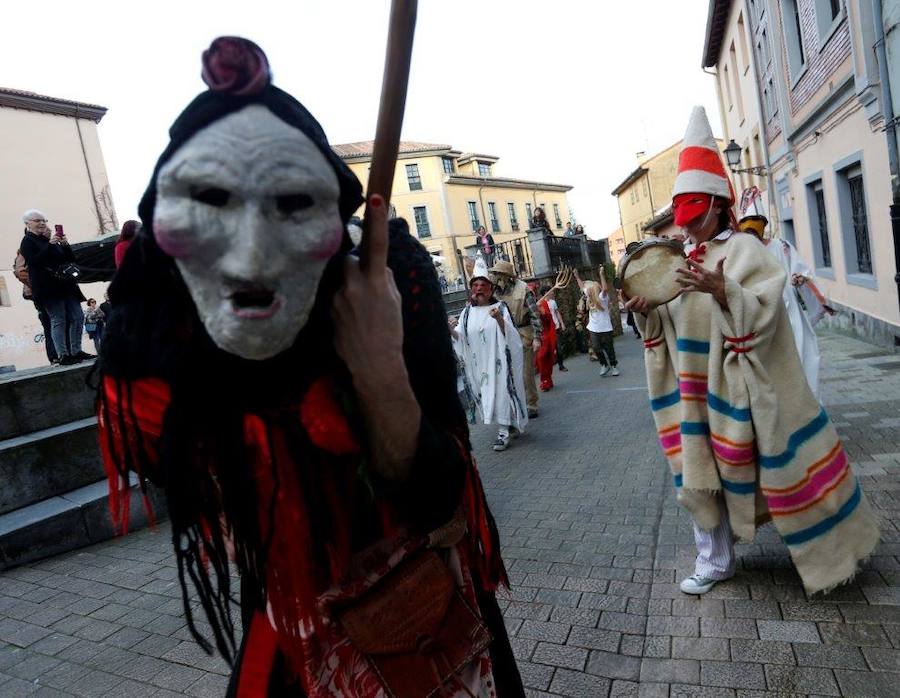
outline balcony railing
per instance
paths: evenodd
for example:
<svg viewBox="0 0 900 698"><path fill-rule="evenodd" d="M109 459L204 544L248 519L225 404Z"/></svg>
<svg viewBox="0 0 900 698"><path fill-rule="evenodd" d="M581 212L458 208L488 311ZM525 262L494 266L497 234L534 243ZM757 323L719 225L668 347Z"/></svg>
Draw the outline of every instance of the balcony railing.
<svg viewBox="0 0 900 698"><path fill-rule="evenodd" d="M578 268L583 265L582 245L580 240L573 238L559 237L551 235L547 235L545 239L548 249L551 266L556 272L565 267Z"/></svg>

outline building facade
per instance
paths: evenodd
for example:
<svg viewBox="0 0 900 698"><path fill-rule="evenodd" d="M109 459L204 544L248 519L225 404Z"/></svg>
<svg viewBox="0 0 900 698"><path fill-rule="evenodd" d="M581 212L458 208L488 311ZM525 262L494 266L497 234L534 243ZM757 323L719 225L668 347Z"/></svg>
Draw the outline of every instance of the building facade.
<svg viewBox="0 0 900 698"><path fill-rule="evenodd" d="M771 230L796 244L801 256L816 268L817 283L840 313L832 322L881 344L900 345L900 313L894 276L896 269L890 223L891 179L884 129L886 121L876 54L876 33L872 2L837 0L711 0L703 61L704 67L715 67L726 137L734 138L742 148L745 166L760 165L767 167L766 179L744 175L742 185L751 181L767 191ZM741 126L739 101L743 102L744 121Z"/></svg>
<svg viewBox="0 0 900 698"><path fill-rule="evenodd" d="M529 181L497 176L493 171L498 158L490 155L460 152L447 145L404 141L400 144L391 197L392 213L409 221L411 233L419 238L428 251L443 258L442 272L450 283L464 275L463 260L467 248L475 243L474 231L483 224L497 243L507 243L515 256L516 245L527 255L527 232L534 209L539 206L543 208L553 232L561 235L570 216L566 193L572 188L568 185ZM367 182L373 142L364 142L334 145L334 149L363 183Z"/></svg>
<svg viewBox="0 0 900 698"><path fill-rule="evenodd" d="M118 225L99 139L98 124L106 112L104 107L16 90L0 88L0 219L0 367L26 368L46 364L43 333L33 303L22 298L22 284L12 275L12 267L23 233L22 213L31 208L41 209L52 224L62 224L69 242L81 242L118 229ZM84 295L101 298L105 285L91 284L83 287Z"/></svg>
<svg viewBox="0 0 900 698"><path fill-rule="evenodd" d="M663 209L671 203L671 195L677 172L677 167L681 141L679 141L651 157L645 157L645 153L638 153L638 166L610 193L617 198L620 221L620 227L625 245L645 238L643 227ZM609 251L613 254L612 244Z"/></svg>

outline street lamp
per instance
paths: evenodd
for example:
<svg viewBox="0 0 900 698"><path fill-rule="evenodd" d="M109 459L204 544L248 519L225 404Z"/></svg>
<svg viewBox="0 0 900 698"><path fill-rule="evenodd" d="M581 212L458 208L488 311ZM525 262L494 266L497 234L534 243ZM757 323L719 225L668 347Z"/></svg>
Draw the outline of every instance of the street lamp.
<svg viewBox="0 0 900 698"><path fill-rule="evenodd" d="M724 150L724 153L730 170L734 173L748 173L760 176L767 176L767 171L764 166L760 166L745 168L740 168L742 149L732 138Z"/></svg>

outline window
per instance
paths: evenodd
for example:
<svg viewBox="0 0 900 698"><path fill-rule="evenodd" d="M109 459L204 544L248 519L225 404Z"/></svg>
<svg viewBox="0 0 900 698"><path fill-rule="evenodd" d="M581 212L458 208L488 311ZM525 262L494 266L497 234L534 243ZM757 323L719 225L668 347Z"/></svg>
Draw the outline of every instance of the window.
<svg viewBox="0 0 900 698"><path fill-rule="evenodd" d="M526 216L527 220L526 222L529 227L531 226L533 218L533 212L531 203L525 203L526 212Z"/></svg>
<svg viewBox="0 0 900 698"><path fill-rule="evenodd" d="M734 93L735 100L739 121L743 122L745 117L744 113L743 94L740 85L740 72L738 64L737 52L735 48L735 44L732 41L729 51L729 56L731 68L731 77L733 81Z"/></svg>
<svg viewBox="0 0 900 698"><path fill-rule="evenodd" d="M422 189L422 185L417 164L406 165L406 172L408 180L409 190L414 191Z"/></svg>
<svg viewBox="0 0 900 698"><path fill-rule="evenodd" d="M630 199L631 204L635 204L635 193L633 189L629 189Z"/></svg>
<svg viewBox="0 0 900 698"><path fill-rule="evenodd" d="M807 185L807 193L810 199L809 206L811 227L814 235L813 244L817 267L831 268L832 263L828 225L823 183L819 180Z"/></svg>
<svg viewBox="0 0 900 698"><path fill-rule="evenodd" d="M769 66L771 59L771 53L769 48L767 32L764 28L760 34L760 39L757 45L757 49L760 65L760 70L765 71Z"/></svg>
<svg viewBox="0 0 900 698"><path fill-rule="evenodd" d="M477 203L473 201L468 201L468 212L471 226L473 231L476 233L481 224L478 213Z"/></svg>
<svg viewBox="0 0 900 698"><path fill-rule="evenodd" d="M843 17L843 9L841 0L815 0L816 21L820 39L820 48L825 44L835 28Z"/></svg>
<svg viewBox="0 0 900 698"><path fill-rule="evenodd" d="M447 157L443 157L442 160L443 172L449 174L453 174L455 171L455 166L453 158Z"/></svg>
<svg viewBox="0 0 900 698"><path fill-rule="evenodd" d="M643 189L643 193L644 197L649 195L648 188L648 178L645 176L642 181Z"/></svg>
<svg viewBox="0 0 900 698"><path fill-rule="evenodd" d="M562 227L562 222L559 208L559 204L553 203L553 209L554 215L556 228L561 229Z"/></svg>
<svg viewBox="0 0 900 698"><path fill-rule="evenodd" d="M500 232L500 226L499 221L497 215L496 206L495 202L488 202L488 213L490 221L492 232Z"/></svg>
<svg viewBox="0 0 900 698"><path fill-rule="evenodd" d="M11 307L11 300L9 292L6 283L6 279L0 276L0 307Z"/></svg>
<svg viewBox="0 0 900 698"><path fill-rule="evenodd" d="M747 42L746 33L743 16L740 13L737 24L737 30L740 48L740 57L739 55L742 70L745 74L749 68L749 63L750 59Z"/></svg>
<svg viewBox="0 0 900 698"><path fill-rule="evenodd" d="M729 112L733 107L733 103L731 91L731 85L729 75L729 70L728 65L724 65L721 77L721 90L725 97L727 106Z"/></svg>
<svg viewBox="0 0 900 698"><path fill-rule="evenodd" d="M509 201L508 206L508 212L510 223L511 229L515 231L519 230L519 225L516 212L515 204Z"/></svg>
<svg viewBox="0 0 900 698"><path fill-rule="evenodd" d="M427 211L425 206L414 206L413 210L417 233L417 235L420 239L431 237L430 227L427 216Z"/></svg>
<svg viewBox="0 0 900 698"><path fill-rule="evenodd" d="M478 172L480 177L489 177L491 174L490 165L486 163L478 162Z"/></svg>
<svg viewBox="0 0 900 698"><path fill-rule="evenodd" d="M782 11L786 46L787 46L790 71L793 78L797 78L805 65L805 52L802 33L802 25L799 6L799 0L782 0Z"/></svg>
<svg viewBox="0 0 900 698"><path fill-rule="evenodd" d="M855 242L857 269L859 273L872 274L872 261L870 248L864 184L861 168L857 166L846 173L849 192L853 230Z"/></svg>

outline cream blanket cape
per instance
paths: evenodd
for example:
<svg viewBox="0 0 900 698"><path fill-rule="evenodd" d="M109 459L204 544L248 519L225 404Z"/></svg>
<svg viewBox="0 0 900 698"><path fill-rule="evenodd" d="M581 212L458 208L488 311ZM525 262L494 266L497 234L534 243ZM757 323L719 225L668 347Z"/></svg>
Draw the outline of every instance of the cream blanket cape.
<svg viewBox="0 0 900 698"><path fill-rule="evenodd" d="M807 592L825 591L853 577L859 562L871 554L880 536L875 518L848 463L847 456L830 420L807 386L782 298L786 273L753 235L739 233L707 242L698 260L709 270L723 257L728 310L723 310L708 293L688 293L638 319L645 342L645 358L652 409L661 444L669 462L680 501L701 528L713 529L721 519L716 497L724 496L731 525L738 539L752 540L757 525L772 519L787 546Z"/></svg>

